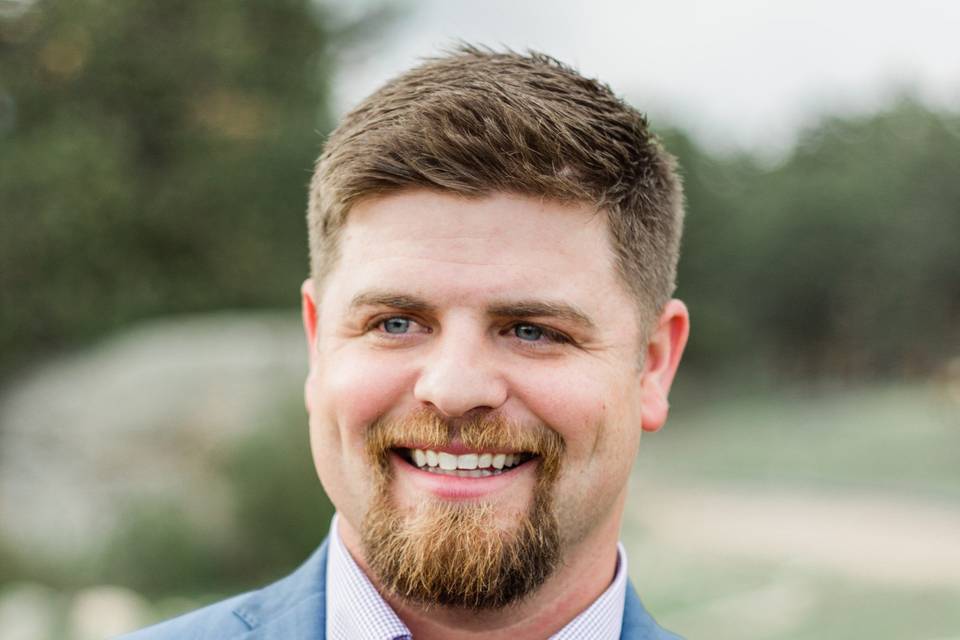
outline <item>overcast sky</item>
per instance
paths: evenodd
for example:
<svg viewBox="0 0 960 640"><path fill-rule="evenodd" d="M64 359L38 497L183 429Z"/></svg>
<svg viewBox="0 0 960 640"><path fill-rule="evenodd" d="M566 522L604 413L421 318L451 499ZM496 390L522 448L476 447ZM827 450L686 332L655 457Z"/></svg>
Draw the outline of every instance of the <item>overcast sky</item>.
<svg viewBox="0 0 960 640"><path fill-rule="evenodd" d="M395 73L461 39L476 43L543 50L606 82L659 124L680 124L715 148L738 147L780 149L789 144L798 129L819 113L868 110L889 101L895 93L909 88L929 102L955 110L960 108L960 0L807 0L801 1L749 0L661 0L656 2L616 0L408 0L401 18L375 43L369 44L344 67L335 85L336 107L343 112ZM339 0L356 8L358 0Z"/></svg>

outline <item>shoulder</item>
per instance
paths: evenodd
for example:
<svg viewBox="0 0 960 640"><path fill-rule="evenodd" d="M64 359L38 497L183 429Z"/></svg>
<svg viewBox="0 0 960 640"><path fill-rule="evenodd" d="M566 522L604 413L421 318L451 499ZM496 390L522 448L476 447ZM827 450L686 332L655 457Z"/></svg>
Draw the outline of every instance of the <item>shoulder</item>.
<svg viewBox="0 0 960 640"><path fill-rule="evenodd" d="M289 637L284 630L297 629L296 637L323 639L325 626L327 541L325 541L304 564L293 573L262 589L235 596L181 616L121 637L116 640L232 640L246 637L249 632L261 629L271 637ZM251 633L250 637L261 635Z"/></svg>
<svg viewBox="0 0 960 640"><path fill-rule="evenodd" d="M209 640L225 638L248 631L250 627L235 612L251 594L247 593L230 598L167 621L121 637L116 640Z"/></svg>

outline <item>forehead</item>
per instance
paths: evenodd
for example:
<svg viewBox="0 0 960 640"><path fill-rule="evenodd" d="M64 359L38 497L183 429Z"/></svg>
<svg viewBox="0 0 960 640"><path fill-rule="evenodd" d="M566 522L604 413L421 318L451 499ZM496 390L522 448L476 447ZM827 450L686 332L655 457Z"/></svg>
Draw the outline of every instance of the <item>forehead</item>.
<svg viewBox="0 0 960 640"><path fill-rule="evenodd" d="M615 268L604 215L585 205L568 204L509 194L496 194L480 198L465 198L450 194L415 189L360 202L351 211L341 236L338 263L327 282L327 288L344 295L354 295L363 288L398 289L407 293L468 303L513 296L565 299L579 303L600 305L607 296L627 297Z"/></svg>

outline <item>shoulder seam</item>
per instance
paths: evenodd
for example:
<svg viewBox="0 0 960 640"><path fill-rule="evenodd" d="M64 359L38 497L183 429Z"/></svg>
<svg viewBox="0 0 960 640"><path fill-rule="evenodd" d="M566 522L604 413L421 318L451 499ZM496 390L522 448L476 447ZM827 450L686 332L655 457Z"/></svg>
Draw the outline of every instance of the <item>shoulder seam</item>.
<svg viewBox="0 0 960 640"><path fill-rule="evenodd" d="M259 624L259 620L256 614L242 605L233 609L232 613L247 626L249 630L253 629Z"/></svg>

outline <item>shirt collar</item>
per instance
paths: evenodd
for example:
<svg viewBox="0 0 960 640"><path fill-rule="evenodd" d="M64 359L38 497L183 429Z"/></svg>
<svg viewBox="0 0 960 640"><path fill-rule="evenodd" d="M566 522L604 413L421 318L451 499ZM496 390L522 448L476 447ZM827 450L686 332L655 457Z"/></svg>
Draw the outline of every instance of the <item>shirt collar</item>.
<svg viewBox="0 0 960 640"><path fill-rule="evenodd" d="M412 633L378 592L347 550L340 537L338 527L338 514L331 521L327 576L327 639L336 640L412 640ZM617 565L614 578L610 585L591 605L552 636L550 640L616 640L620 637L627 581L627 561L625 549L618 543Z"/></svg>
<svg viewBox="0 0 960 640"><path fill-rule="evenodd" d="M602 640L618 640L621 635L627 583L627 559L626 552L622 544L617 542L617 564L613 580L606 590L587 608L551 637L550 640L572 640L579 639Z"/></svg>
<svg viewBox="0 0 960 640"><path fill-rule="evenodd" d="M340 537L338 527L338 515L334 515L330 528L330 537L327 571L327 632L326 637L331 640L412 640L412 634L389 605L380 595L345 547Z"/></svg>

